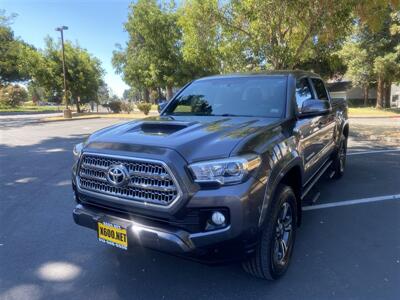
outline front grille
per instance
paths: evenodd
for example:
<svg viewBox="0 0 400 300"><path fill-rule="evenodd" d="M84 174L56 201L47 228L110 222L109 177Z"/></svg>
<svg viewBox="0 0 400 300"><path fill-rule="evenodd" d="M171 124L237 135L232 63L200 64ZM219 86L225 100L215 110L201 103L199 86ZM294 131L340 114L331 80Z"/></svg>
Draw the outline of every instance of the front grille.
<svg viewBox="0 0 400 300"><path fill-rule="evenodd" d="M78 180L80 189L134 201L136 202L149 203L162 206L167 206L179 197L179 188L177 183L168 169L162 162L144 160L132 158L127 158L103 156L99 154L83 154L80 164ZM129 178L124 186L113 186L107 179L107 174L109 167L115 165L123 165L128 172Z"/></svg>

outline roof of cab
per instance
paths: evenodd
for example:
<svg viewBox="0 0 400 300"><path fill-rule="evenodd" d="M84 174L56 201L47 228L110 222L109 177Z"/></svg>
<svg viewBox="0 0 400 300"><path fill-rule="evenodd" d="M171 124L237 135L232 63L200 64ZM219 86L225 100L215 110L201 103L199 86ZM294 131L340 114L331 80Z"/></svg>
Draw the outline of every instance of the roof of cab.
<svg viewBox="0 0 400 300"><path fill-rule="evenodd" d="M199 80L206 79L228 78L248 77L251 76L292 76L296 78L305 77L305 76L316 77L320 78L321 77L317 74L309 71L297 70L276 70L272 71L253 72L245 73L235 73L229 74L215 75L199 78Z"/></svg>

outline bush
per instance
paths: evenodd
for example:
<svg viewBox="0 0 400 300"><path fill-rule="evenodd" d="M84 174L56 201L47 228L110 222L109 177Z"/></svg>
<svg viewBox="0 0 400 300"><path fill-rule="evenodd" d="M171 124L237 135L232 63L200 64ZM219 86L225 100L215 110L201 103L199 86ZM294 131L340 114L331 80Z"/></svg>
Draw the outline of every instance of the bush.
<svg viewBox="0 0 400 300"><path fill-rule="evenodd" d="M108 106L113 113L120 113L122 109L122 102L120 101L113 101L109 103Z"/></svg>
<svg viewBox="0 0 400 300"><path fill-rule="evenodd" d="M5 87L0 89L0 104L1 106L10 107L14 107L18 106L23 102L24 102L28 99L28 95L25 89L21 87L18 85L9 85Z"/></svg>
<svg viewBox="0 0 400 300"><path fill-rule="evenodd" d="M148 103L142 102L137 104L137 108L146 115L148 115L151 109L151 103Z"/></svg>
<svg viewBox="0 0 400 300"><path fill-rule="evenodd" d="M133 111L134 107L134 105L132 103L128 102L122 102L122 104L121 109L129 114L130 113Z"/></svg>
<svg viewBox="0 0 400 300"><path fill-rule="evenodd" d="M155 90L151 90L150 95L149 94L150 100L151 102L155 102L155 100L159 98L159 95L157 91Z"/></svg>

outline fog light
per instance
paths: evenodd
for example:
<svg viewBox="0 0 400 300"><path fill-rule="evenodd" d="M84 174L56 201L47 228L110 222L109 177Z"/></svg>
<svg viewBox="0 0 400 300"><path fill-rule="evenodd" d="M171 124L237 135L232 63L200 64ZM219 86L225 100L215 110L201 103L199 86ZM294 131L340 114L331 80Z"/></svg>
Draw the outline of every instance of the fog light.
<svg viewBox="0 0 400 300"><path fill-rule="evenodd" d="M225 217L222 213L218 212L213 212L212 217L211 216L212 221L214 224L219 226L224 224L225 222Z"/></svg>

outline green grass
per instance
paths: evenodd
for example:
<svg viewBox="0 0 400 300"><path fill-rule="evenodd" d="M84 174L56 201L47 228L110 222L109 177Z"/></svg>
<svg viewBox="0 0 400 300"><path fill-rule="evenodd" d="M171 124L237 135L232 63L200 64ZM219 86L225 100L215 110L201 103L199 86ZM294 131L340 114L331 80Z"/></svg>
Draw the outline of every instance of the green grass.
<svg viewBox="0 0 400 300"><path fill-rule="evenodd" d="M62 111L63 107L64 106L42 106L26 105L22 105L24 106L12 107L8 107L0 106L0 112L49 112Z"/></svg>
<svg viewBox="0 0 400 300"><path fill-rule="evenodd" d="M382 117L386 116L390 117L391 116L399 116L400 114L400 110L399 108L381 109L377 109L374 107L350 107L349 110L349 115L350 117L355 116L364 116L368 117L369 116L374 117L374 116L378 117Z"/></svg>

